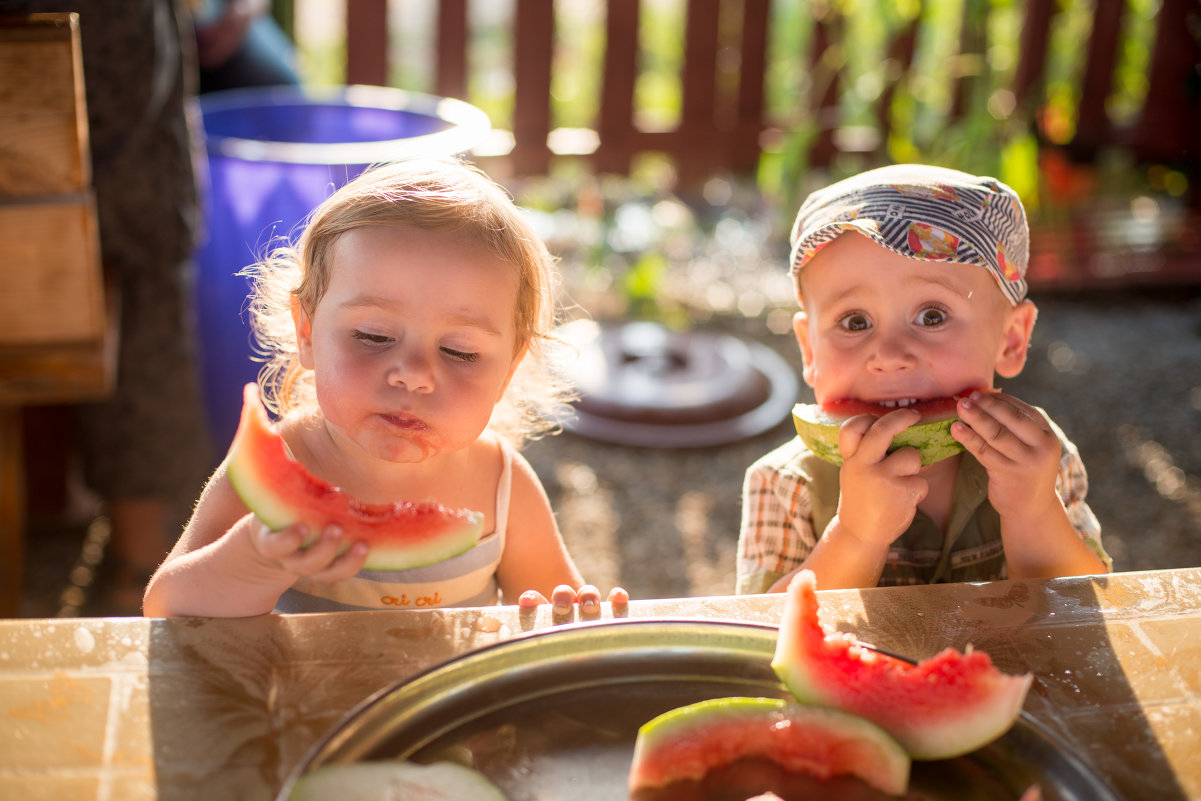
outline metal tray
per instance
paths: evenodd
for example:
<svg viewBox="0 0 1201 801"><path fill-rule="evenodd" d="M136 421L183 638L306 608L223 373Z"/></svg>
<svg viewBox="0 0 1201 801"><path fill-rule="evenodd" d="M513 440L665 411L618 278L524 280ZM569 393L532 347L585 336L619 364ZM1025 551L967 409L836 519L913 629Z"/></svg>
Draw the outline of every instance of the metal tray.
<svg viewBox="0 0 1201 801"><path fill-rule="evenodd" d="M298 777L320 765L378 759L411 759L421 762L445 758L467 759L501 787L511 801L627 800L626 782L637 728L668 709L708 698L740 695L789 697L770 667L778 629L766 624L690 619L630 619L569 625L538 631L471 652L381 691L364 701L315 743L282 787L276 799L285 800ZM1033 784L1040 784L1042 801L1119 801L1118 796L1053 733L1023 713L1012 729L996 742L958 759L914 763L908 799L1015 801Z"/></svg>

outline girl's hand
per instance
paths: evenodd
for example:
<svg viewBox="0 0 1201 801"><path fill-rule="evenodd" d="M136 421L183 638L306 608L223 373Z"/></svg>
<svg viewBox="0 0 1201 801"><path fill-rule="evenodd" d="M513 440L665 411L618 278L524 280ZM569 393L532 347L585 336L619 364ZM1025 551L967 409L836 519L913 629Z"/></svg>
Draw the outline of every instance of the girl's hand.
<svg viewBox="0 0 1201 801"><path fill-rule="evenodd" d="M879 546L888 546L907 529L928 490L927 482L918 475L922 459L915 449L903 448L889 454L888 449L895 436L920 420L920 413L913 409L902 408L877 418L870 415L859 415L844 422L839 433L839 448L844 460L840 473L840 496L837 514L844 531L864 543Z"/></svg>
<svg viewBox="0 0 1201 801"><path fill-rule="evenodd" d="M260 556L272 566L295 577L305 576L325 583L332 583L352 577L360 571L367 557L369 548L364 542L355 542L346 549L342 530L337 526L327 526L312 544L303 547L310 534L304 525L291 526L274 532L256 520L257 529L253 537L253 543Z"/></svg>
<svg viewBox="0 0 1201 801"><path fill-rule="evenodd" d="M988 498L1002 519L1028 517L1062 505L1055 491L1061 453L1060 442L1047 419L1039 410L1011 396L998 392L983 393L975 392L958 403L959 422L952 425L951 434L986 468L989 478Z"/></svg>
<svg viewBox="0 0 1201 801"><path fill-rule="evenodd" d="M569 614L573 605L579 604L581 618L594 618L600 616L600 592L594 585L583 584L578 591L569 585L563 584L554 588L550 601L538 590L528 590L519 595L518 606L523 609L532 609L539 605L551 603L553 615L560 616ZM623 588L615 587L610 590L606 600L614 606L620 608L628 605L629 595Z"/></svg>

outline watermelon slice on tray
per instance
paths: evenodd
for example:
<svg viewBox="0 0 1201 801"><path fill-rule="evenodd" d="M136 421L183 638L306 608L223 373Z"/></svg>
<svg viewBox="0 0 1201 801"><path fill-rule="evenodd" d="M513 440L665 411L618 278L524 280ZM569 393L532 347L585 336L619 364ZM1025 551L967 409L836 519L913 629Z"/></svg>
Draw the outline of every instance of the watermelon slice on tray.
<svg viewBox="0 0 1201 801"><path fill-rule="evenodd" d="M356 541L366 542L371 549L364 568L376 570L401 570L438 563L472 548L480 538L484 521L482 513L464 509L453 509L434 503L363 504L342 490L312 475L288 454L282 438L270 429L268 417L259 397L257 385L250 383L244 388L244 403L240 422L229 453L227 469L233 487L247 507L274 531L299 523L308 525L314 541L324 527L333 524L341 526L347 546Z"/></svg>
<svg viewBox="0 0 1201 801"><path fill-rule="evenodd" d="M631 797L651 788L660 788L676 782L702 779L710 772L748 758L762 757L786 771L804 773L821 780L850 775L889 795L902 795L908 786L911 759L901 746L882 729L862 718L835 710L770 698L730 697L707 700L670 710L643 725L637 734L629 780Z"/></svg>
<svg viewBox="0 0 1201 801"><path fill-rule="evenodd" d="M1033 679L1032 675L1008 675L998 670L987 653L969 648L963 654L951 648L915 664L867 648L849 634L826 634L819 621L814 573L804 570L790 582L772 667L798 701L836 708L869 719L896 738L914 759L927 760L950 758L975 750L1006 733L1017 719Z"/></svg>

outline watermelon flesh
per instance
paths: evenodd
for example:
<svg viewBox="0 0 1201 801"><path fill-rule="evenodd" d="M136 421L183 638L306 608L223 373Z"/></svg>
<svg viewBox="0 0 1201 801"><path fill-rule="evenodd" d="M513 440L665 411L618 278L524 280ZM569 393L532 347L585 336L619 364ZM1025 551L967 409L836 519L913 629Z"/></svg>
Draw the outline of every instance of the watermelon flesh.
<svg viewBox="0 0 1201 801"><path fill-rule="evenodd" d="M636 740L629 780L631 794L681 781L700 779L711 771L749 757L762 757L788 771L804 773L822 779L840 776L856 776L870 786L890 795L903 795L908 785L910 758L892 737L867 720L834 710L770 698L731 697L712 699L671 710L641 726Z"/></svg>
<svg viewBox="0 0 1201 801"><path fill-rule="evenodd" d="M842 399L819 404L797 404L793 410L794 425L800 438L813 453L826 461L840 465L843 460L838 447L838 435L841 425L851 418L863 414L879 417L902 407L852 399ZM975 390L968 389L954 396L920 400L909 404L904 408L914 408L922 414L920 421L894 437L888 452L905 447L913 447L919 451L922 465L927 466L961 452L964 447L951 436L950 429L957 416L956 407L958 400Z"/></svg>
<svg viewBox="0 0 1201 801"><path fill-rule="evenodd" d="M964 654L951 648L915 664L868 649L847 633L826 635L819 622L815 575L807 570L798 574L789 585L772 667L790 691L800 702L832 707L868 719L890 733L914 759L929 760L954 757L975 750L1005 733L1017 719L1032 681L1032 675L1007 675L996 669L987 653L967 648Z"/></svg>
<svg viewBox="0 0 1201 801"><path fill-rule="evenodd" d="M282 438L272 431L256 385L249 382L244 389L244 403L240 422L226 462L231 483L244 504L273 531L304 523L311 531L310 545L329 524L341 526L347 548L356 541L363 541L371 548L364 568L375 570L401 570L438 563L472 548L481 536L484 518L480 512L463 509L451 509L435 503L363 504L344 491L312 475L301 464L290 457Z"/></svg>

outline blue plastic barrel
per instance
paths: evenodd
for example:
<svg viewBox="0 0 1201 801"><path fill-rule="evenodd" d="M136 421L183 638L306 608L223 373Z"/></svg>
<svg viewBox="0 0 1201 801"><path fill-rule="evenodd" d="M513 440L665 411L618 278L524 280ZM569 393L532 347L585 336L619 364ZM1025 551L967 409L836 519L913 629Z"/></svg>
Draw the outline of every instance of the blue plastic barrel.
<svg viewBox="0 0 1201 801"><path fill-rule="evenodd" d="M206 228L207 236L197 253L196 305L202 386L210 431L218 452L223 452L232 438L240 412L243 384L254 380L263 364L255 358L246 307L249 283L237 274L286 238L293 241L310 211L369 165L422 155L463 154L482 140L491 127L482 110L461 101L382 87L352 86L317 90L292 87L239 89L207 94L200 98L209 169Z"/></svg>

